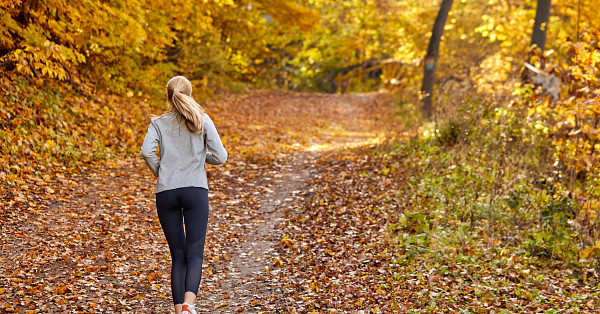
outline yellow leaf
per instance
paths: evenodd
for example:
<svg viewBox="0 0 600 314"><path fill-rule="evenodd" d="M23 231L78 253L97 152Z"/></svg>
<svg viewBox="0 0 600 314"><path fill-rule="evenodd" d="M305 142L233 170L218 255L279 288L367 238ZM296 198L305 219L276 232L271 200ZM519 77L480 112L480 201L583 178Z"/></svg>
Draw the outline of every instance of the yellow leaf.
<svg viewBox="0 0 600 314"><path fill-rule="evenodd" d="M47 140L45 144L47 145L49 149L51 149L55 147L56 145L56 143L52 140Z"/></svg>
<svg viewBox="0 0 600 314"><path fill-rule="evenodd" d="M597 254L600 254L600 241L596 241L595 245L591 247L589 247L585 249L581 252L580 257L582 259L587 259L591 258L596 257Z"/></svg>
<svg viewBox="0 0 600 314"><path fill-rule="evenodd" d="M590 247L585 249L581 252L580 257L582 259L587 259L593 256L594 251L595 247Z"/></svg>

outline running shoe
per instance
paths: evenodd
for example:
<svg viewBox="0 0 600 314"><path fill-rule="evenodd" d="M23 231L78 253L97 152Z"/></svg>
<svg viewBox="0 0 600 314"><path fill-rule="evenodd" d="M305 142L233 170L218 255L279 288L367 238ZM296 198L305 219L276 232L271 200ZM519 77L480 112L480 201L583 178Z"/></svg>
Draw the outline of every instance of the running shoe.
<svg viewBox="0 0 600 314"><path fill-rule="evenodd" d="M190 305L186 303L183 303L182 308L182 313L185 314L197 314L193 305Z"/></svg>

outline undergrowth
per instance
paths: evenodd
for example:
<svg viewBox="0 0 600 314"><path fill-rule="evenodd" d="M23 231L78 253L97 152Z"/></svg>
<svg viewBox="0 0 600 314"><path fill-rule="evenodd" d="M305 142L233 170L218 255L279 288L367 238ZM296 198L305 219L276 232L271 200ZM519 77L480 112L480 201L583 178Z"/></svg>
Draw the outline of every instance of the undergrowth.
<svg viewBox="0 0 600 314"><path fill-rule="evenodd" d="M596 73L600 65L600 55L597 49L598 33L586 31L582 36L582 42L566 42L558 53L533 51L531 63L545 70L534 85L525 78L505 81L495 92L487 90L474 91L468 80L464 87L442 83L438 88L436 120L426 125L407 117L408 126L419 129L412 138L377 153L392 159L404 160L401 165L408 168L408 196L399 191L397 197L406 199L407 205L398 219L399 228L404 230L401 241L411 256L420 251L459 254L475 249L489 251L500 255L519 256L546 264L593 265L600 269L600 189L599 170L600 138L597 96L600 92L600 86L590 73ZM409 112L419 100L404 101L402 112ZM550 94L548 82L539 83L540 77L555 83Z"/></svg>
<svg viewBox="0 0 600 314"><path fill-rule="evenodd" d="M588 244L595 241L586 228L590 227L589 217L565 185L564 173L552 163L554 156L547 130L538 123L530 123L521 109L511 106L496 106L483 101L465 102L456 117L439 122L439 126L420 130L421 135L391 146L379 148L375 154L407 172L407 186L397 190L395 197L405 202L389 229L402 248L398 257L399 262L408 261L422 254L433 256L463 256L489 253L495 256L518 256L540 264L568 264L575 265L597 261L584 252Z"/></svg>

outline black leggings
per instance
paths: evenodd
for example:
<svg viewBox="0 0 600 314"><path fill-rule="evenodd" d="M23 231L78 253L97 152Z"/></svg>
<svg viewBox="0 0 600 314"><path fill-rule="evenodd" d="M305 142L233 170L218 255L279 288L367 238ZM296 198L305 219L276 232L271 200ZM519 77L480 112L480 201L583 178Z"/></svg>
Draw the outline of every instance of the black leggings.
<svg viewBox="0 0 600 314"><path fill-rule="evenodd" d="M171 278L172 295L174 304L182 304L184 300L184 294L189 291L197 295L202 273L203 253L206 235L209 208L208 203L208 192L205 188L193 187L188 187L164 191L156 194L156 201L158 216L169 247L172 259Z"/></svg>

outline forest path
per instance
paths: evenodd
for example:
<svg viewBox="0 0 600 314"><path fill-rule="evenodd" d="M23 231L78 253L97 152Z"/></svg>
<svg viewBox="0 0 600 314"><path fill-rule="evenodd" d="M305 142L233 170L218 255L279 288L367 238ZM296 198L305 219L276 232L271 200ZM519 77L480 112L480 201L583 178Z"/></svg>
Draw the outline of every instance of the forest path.
<svg viewBox="0 0 600 314"><path fill-rule="evenodd" d="M282 238L281 228L286 222L285 211L295 202L300 202L302 198L313 190L305 184L315 170L310 163L314 155L303 154L290 157L285 163L263 169L255 164L249 164L250 169L257 168L257 175L248 186L244 186L240 189L229 186L225 188L225 195L246 195L240 199L230 201L211 217L207 247L215 248L211 253L219 252L217 261L211 257L213 268L202 284L209 289L203 289L197 303L199 310L207 313L244 311L257 312L277 310L277 298L281 296L282 290L278 283L270 280L265 276L275 269L279 257L276 249ZM218 231L228 229L230 236L225 237ZM248 173L243 169L239 169L241 173ZM209 262L205 266L210 269Z"/></svg>
<svg viewBox="0 0 600 314"><path fill-rule="evenodd" d="M281 229L293 204L300 204L312 193L307 181L322 170L316 161L331 152L354 146L371 145L382 141L393 127L387 118L393 115L395 107L386 96L377 93L349 95L309 94L282 92L258 92L250 95L233 97L206 106L230 154L230 158L224 166L209 167L210 202L211 208L205 254L203 277L197 304L200 312L212 313L243 312L273 312L279 310L284 296L277 274L281 263L276 249L282 242ZM140 158L109 160L99 167L82 166L79 173L59 175L49 181L54 202L28 203L27 210L7 210L2 213L0 267L4 270L0 277L0 309L6 312L17 310L34 313L91 312L126 312L135 310L151 313L169 313L172 309L169 281L170 259L165 239L156 217L153 192L155 181Z"/></svg>
<svg viewBox="0 0 600 314"><path fill-rule="evenodd" d="M308 182L320 170L316 161L328 152L346 148L377 143L382 140L382 128L375 120L381 119L382 96L377 94L344 96L334 95L293 95L292 100L285 94L264 99L264 95L257 95L260 99L246 98L242 103L252 105L258 103L262 112L256 118L264 128L274 131L263 138L268 141L277 133L278 146L261 144L253 141L246 147L237 147L241 152L251 148L252 152L243 161L232 157L231 168L224 171L216 171L213 185L217 191L215 195L235 197L220 204L220 210L211 217L207 245L212 263L206 263L207 275L204 280L204 287L197 303L199 311L210 313L219 312L272 312L280 309L285 289L277 278L277 268L282 265L277 248L282 243L283 227L287 222L287 213L314 193ZM276 130L282 128L286 131L280 134ZM224 236L224 229L231 235Z"/></svg>

